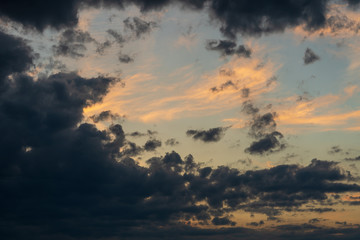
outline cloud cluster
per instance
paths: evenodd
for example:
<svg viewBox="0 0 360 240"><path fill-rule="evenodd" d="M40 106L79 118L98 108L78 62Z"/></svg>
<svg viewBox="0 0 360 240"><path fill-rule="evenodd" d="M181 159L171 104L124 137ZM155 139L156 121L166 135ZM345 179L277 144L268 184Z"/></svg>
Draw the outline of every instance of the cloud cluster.
<svg viewBox="0 0 360 240"><path fill-rule="evenodd" d="M246 114L251 116L252 120L250 122L249 136L250 136L258 140L251 143L249 147L244 150L251 154L268 154L280 151L286 148L286 145L283 140L283 134L275 130L277 125L275 121L276 112L270 112L263 114L259 114L260 109L254 106L250 100L243 102L243 107L242 111Z"/></svg>
<svg viewBox="0 0 360 240"><path fill-rule="evenodd" d="M102 7L123 9L129 5L136 5L144 12L151 10L159 10L173 3L179 4L188 9L196 10L203 9L206 4L209 14L209 16L221 24L221 32L226 36L234 39L239 34L257 36L264 34L284 31L285 29L303 25L306 30L311 31L321 28L326 24L326 13L331 0L325 0L311 1L301 0L297 1L287 0L282 1L268 0L240 1L227 0L223 1L215 0L199 0L195 1L163 0L159 1L151 0L126 0L122 1L110 0L70 0L50 2L43 0L36 0L32 5L23 0L15 0L13 1L2 1L0 5L0 16L7 18L20 23L27 27L30 27L42 31L47 27L58 29L66 27L74 27L78 22L78 11L84 7L93 7L97 8ZM144 30L149 26L135 21L133 23L129 23L129 27ZM345 0L352 7L358 6L358 0ZM19 6L27 6L25 11Z"/></svg>

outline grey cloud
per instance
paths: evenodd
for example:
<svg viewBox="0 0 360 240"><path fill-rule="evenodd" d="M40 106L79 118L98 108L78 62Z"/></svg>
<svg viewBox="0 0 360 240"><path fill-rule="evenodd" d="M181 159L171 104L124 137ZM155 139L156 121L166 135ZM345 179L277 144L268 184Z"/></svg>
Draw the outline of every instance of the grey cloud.
<svg viewBox="0 0 360 240"><path fill-rule="evenodd" d="M90 116L90 119L92 119L94 123L97 123L101 121L107 121L109 120L114 121L119 120L121 119L120 115L112 113L110 110L106 110L108 111L102 111L101 113Z"/></svg>
<svg viewBox="0 0 360 240"><path fill-rule="evenodd" d="M139 39L144 35L150 33L153 28L157 27L157 25L156 23L151 21L149 22L143 20L137 17L132 17L134 18L128 18L123 21L124 22L125 30L130 31L135 39Z"/></svg>
<svg viewBox="0 0 360 240"><path fill-rule="evenodd" d="M120 53L118 58L121 63L129 63L134 62L134 59L128 55L126 54L122 54Z"/></svg>
<svg viewBox="0 0 360 240"><path fill-rule="evenodd" d="M84 32L80 30L68 29L61 33L60 40L58 44L59 45L53 45L53 50L56 56L66 56L76 58L80 57L84 57L84 53L87 49L85 45L86 43L95 42L95 41L88 32Z"/></svg>
<svg viewBox="0 0 360 240"><path fill-rule="evenodd" d="M245 101L243 104L243 112L252 117L252 120L248 123L250 123L249 136L258 140L251 143L249 147L245 149L245 152L252 154L269 154L280 151L286 148L286 143L284 142L283 135L279 132L275 130L277 125L275 121L276 112L270 112L263 114L264 115L259 114L260 109L253 105L251 101Z"/></svg>
<svg viewBox="0 0 360 240"><path fill-rule="evenodd" d="M228 56L236 54L237 56L242 57L248 58L251 57L251 53L252 53L251 49L243 45L241 45L237 46L237 45L234 41L228 40L208 40L206 44L206 49L220 52L222 56Z"/></svg>
<svg viewBox="0 0 360 240"><path fill-rule="evenodd" d="M257 154L272 153L277 152L282 150L287 146L283 143L281 143L281 138L282 140L283 136L280 132L275 131L271 133L264 135L260 140L256 141L253 142L249 147L245 149L245 152L247 152L251 154Z"/></svg>
<svg viewBox="0 0 360 240"><path fill-rule="evenodd" d="M338 146L332 146L330 150L327 152L330 154L334 154L341 153L343 150Z"/></svg>
<svg viewBox="0 0 360 240"><path fill-rule="evenodd" d="M152 139L148 140L145 144L143 148L147 151L155 151L156 149L157 148L162 146L162 142L159 140L155 139Z"/></svg>
<svg viewBox="0 0 360 240"><path fill-rule="evenodd" d="M311 64L321 59L320 58L320 57L313 52L310 48L307 48L306 50L303 58L305 66L306 65Z"/></svg>
<svg viewBox="0 0 360 240"><path fill-rule="evenodd" d="M187 136L191 136L194 140L200 140L206 143L213 142L217 142L221 140L221 139L224 135L226 131L229 127L216 127L218 128L213 128L206 130L187 130L186 134Z"/></svg>
<svg viewBox="0 0 360 240"><path fill-rule="evenodd" d="M356 156L358 157L349 158L345 158L345 161L360 161L360 156Z"/></svg>
<svg viewBox="0 0 360 240"><path fill-rule="evenodd" d="M171 146L175 146L179 144L180 144L179 141L174 138L169 138L171 139L167 139L165 142L165 145Z"/></svg>

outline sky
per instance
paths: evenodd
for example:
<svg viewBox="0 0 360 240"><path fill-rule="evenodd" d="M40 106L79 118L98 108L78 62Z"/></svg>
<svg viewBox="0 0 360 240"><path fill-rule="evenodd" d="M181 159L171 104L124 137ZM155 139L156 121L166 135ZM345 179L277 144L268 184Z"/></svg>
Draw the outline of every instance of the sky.
<svg viewBox="0 0 360 240"><path fill-rule="evenodd" d="M5 0L0 2L0 233L2 239L106 240L129 239L267 239L272 240L295 239L342 239L351 240L360 239L360 30L360 0L192 0L80 0L46 1Z"/></svg>

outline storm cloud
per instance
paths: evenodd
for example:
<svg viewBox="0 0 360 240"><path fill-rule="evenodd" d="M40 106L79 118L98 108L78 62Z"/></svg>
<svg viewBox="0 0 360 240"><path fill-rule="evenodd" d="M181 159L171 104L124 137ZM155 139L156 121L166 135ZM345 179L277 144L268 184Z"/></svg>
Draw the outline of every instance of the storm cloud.
<svg viewBox="0 0 360 240"><path fill-rule="evenodd" d="M227 0L223 1L215 0L182 1L174 0L151 1L139 0L127 0L123 1L109 0L97 0L93 1L81 0L71 0L50 2L43 0L39 0L27 5L26 12L20 6L25 6L26 1L22 0L15 0L13 1L2 1L0 5L0 16L7 18L22 24L27 27L33 28L42 31L47 27L58 29L66 27L74 27L78 22L78 12L81 7L85 6L99 8L99 7L124 9L126 7L133 4L138 6L142 12L153 10L160 10L172 3L176 3L181 5L188 9L196 10L203 9L205 4L208 6L209 16L220 23L220 30L226 37L234 39L238 34L245 35L257 36L270 33L281 32L288 28L304 25L306 30L313 30L318 29L324 26L326 22L326 13L330 0L308 1L303 0L297 1L288 0L280 1L271 0L237 1ZM128 24L129 28L136 29L134 33L142 33L150 26L134 19L134 22ZM358 5L358 0L347 0L346 2L353 7Z"/></svg>

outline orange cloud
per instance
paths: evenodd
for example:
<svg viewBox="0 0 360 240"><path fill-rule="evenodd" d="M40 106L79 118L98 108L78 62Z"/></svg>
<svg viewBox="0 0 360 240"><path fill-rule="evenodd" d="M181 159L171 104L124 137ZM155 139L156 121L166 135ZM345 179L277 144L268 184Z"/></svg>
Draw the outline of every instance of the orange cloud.
<svg viewBox="0 0 360 240"><path fill-rule="evenodd" d="M86 114L93 114L105 110L111 110L122 115L126 115L130 119L145 122L152 122L196 116L206 116L232 109L239 106L243 102L242 89L246 88L250 89L250 96L255 99L266 92L272 91L278 83L269 81L274 75L280 66L270 61L264 63L259 58L254 58L248 59L233 57L230 61L212 72L200 75L196 65L188 65L174 71L167 76L157 76L146 73L138 73L122 80L126 85L124 88L120 85L113 87L102 103L95 105L84 110ZM221 89L221 91L211 91L215 87ZM168 78L172 79L177 81L168 81ZM225 84L231 80L231 84L227 85Z"/></svg>

